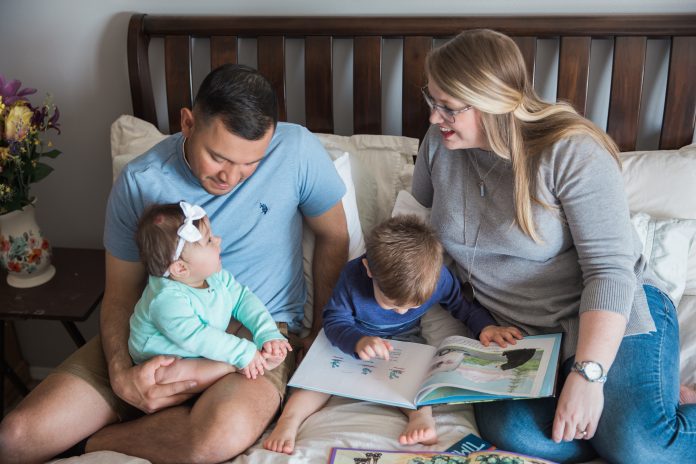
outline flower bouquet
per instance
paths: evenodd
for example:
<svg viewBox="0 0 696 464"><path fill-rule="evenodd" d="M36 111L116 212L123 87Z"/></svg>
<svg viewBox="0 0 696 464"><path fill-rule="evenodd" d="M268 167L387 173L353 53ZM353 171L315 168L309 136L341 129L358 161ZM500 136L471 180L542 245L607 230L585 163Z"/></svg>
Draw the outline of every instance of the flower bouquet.
<svg viewBox="0 0 696 464"><path fill-rule="evenodd" d="M50 141L44 141L45 134L52 129L60 133L58 121L60 113L49 97L38 108L32 105L26 96L36 93L36 89L21 87L21 82L17 80L6 81L0 74L0 265L9 271L7 282L14 286L25 287L37 285L50 279L55 271L50 264L50 247L47 241L42 237L34 217L34 206L35 198L30 195L30 185L43 179L53 171L52 167L40 161L41 158L56 158L61 152L53 147Z"/></svg>

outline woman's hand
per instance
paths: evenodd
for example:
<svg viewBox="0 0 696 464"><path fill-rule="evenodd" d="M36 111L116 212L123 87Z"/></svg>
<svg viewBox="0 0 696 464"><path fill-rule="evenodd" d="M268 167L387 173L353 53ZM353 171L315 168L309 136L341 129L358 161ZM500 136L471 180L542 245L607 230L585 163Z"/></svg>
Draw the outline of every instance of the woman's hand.
<svg viewBox="0 0 696 464"><path fill-rule="evenodd" d="M394 349L390 342L379 337L369 336L364 336L357 342L355 349L356 354L363 360L366 361L378 357L389 361L389 353Z"/></svg>
<svg viewBox="0 0 696 464"><path fill-rule="evenodd" d="M184 393L196 387L196 381L186 380L164 384L157 384L155 374L160 368L169 366L176 361L176 357L159 355L152 358L141 364L117 371L110 370L111 385L114 391L119 397L128 403L149 414L165 408L179 404L191 398L194 394Z"/></svg>
<svg viewBox="0 0 696 464"><path fill-rule="evenodd" d="M515 345L517 339L522 339L523 335L519 329L515 327L504 327L493 325L489 325L482 330L479 336L479 340L484 346L488 346L493 341L503 348L507 347L507 343Z"/></svg>
<svg viewBox="0 0 696 464"><path fill-rule="evenodd" d="M552 439L558 444L561 440L570 441L574 439L591 439L595 434L598 422L602 413L604 404L603 383L588 381L575 372L571 372L567 378L557 404L552 431Z"/></svg>

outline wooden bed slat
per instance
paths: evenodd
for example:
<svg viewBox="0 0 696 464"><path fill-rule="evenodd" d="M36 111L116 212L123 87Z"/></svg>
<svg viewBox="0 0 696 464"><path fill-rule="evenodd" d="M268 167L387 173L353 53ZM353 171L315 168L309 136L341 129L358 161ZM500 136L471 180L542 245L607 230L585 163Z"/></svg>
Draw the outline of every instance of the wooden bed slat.
<svg viewBox="0 0 696 464"><path fill-rule="evenodd" d="M224 64L236 64L238 59L238 44L236 36L212 36L210 40L211 64L211 69L214 69Z"/></svg>
<svg viewBox="0 0 696 464"><path fill-rule="evenodd" d="M165 68L169 133L179 132L181 129L180 112L182 107L191 108L192 104L191 71L191 40L189 36L167 36L165 39Z"/></svg>
<svg viewBox="0 0 696 464"><path fill-rule="evenodd" d="M664 115L660 143L660 149L676 149L691 143L696 120L696 37L674 37L671 46L669 69Z"/></svg>
<svg viewBox="0 0 696 464"><path fill-rule="evenodd" d="M614 56L608 119L607 132L614 140L622 151L631 151L635 149L638 132L639 115L642 95L642 90L647 42L646 37L615 37Z"/></svg>
<svg viewBox="0 0 696 464"><path fill-rule="evenodd" d="M353 134L381 134L382 130L381 117L381 70L382 36L354 37L353 97L354 125Z"/></svg>
<svg viewBox="0 0 696 464"><path fill-rule="evenodd" d="M334 132L333 107L332 61L332 36L312 36L305 39L305 99L306 125L312 132L330 133Z"/></svg>
<svg viewBox="0 0 696 464"><path fill-rule="evenodd" d="M133 109L133 114L137 117L146 120L157 126L157 116L152 85L148 50L151 37L143 32L144 24L146 15L142 14L137 14L132 16L129 22L129 26L127 43L129 75L129 79Z"/></svg>
<svg viewBox="0 0 696 464"><path fill-rule="evenodd" d="M529 82L533 87L534 79L536 56L536 37L512 37L520 49L527 67L527 71Z"/></svg>
<svg viewBox="0 0 696 464"><path fill-rule="evenodd" d="M580 114L584 116L586 109L587 93L590 59L591 37L562 37L560 43L560 52L558 76L557 99L569 102L576 110Z"/></svg>
<svg viewBox="0 0 696 464"><path fill-rule="evenodd" d="M433 37L416 36L418 37L405 37L403 47L403 73L402 96L402 135L422 139L429 126L429 109L422 96L420 90L427 82L425 68L425 62L427 54L433 47Z"/></svg>
<svg viewBox="0 0 696 464"><path fill-rule="evenodd" d="M258 71L268 79L273 87L276 93L278 101L278 116L280 121L287 121L285 82L285 38L282 36L259 36L257 42Z"/></svg>

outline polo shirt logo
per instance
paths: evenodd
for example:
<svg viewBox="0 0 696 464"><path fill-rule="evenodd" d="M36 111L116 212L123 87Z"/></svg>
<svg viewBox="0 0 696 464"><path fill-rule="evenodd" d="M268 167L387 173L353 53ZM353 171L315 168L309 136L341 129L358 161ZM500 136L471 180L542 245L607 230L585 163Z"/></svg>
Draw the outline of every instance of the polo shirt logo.
<svg viewBox="0 0 696 464"><path fill-rule="evenodd" d="M261 210L262 214L266 215L269 209L268 206L264 203L260 203L259 206Z"/></svg>

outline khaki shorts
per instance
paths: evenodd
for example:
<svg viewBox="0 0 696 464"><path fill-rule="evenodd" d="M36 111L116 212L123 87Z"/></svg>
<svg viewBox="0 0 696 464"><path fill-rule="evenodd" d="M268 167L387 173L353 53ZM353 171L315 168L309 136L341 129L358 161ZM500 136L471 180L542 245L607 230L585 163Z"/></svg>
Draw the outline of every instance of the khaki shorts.
<svg viewBox="0 0 696 464"><path fill-rule="evenodd" d="M75 352L56 368L55 372L72 374L82 379L98 391L116 413L121 421L131 420L144 414L143 412L118 397L113 391L110 384L107 365L103 352L100 337L96 336ZM277 389L282 404L285 394L287 382L294 369L295 363L295 354L301 345L299 338L293 334L288 334L286 323L277 323L279 330L289 341L294 351L289 353L283 363L272 370L264 374L263 378L270 382ZM235 324L229 332L241 338L252 340L250 332L240 324Z"/></svg>

